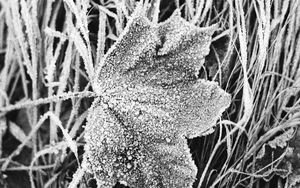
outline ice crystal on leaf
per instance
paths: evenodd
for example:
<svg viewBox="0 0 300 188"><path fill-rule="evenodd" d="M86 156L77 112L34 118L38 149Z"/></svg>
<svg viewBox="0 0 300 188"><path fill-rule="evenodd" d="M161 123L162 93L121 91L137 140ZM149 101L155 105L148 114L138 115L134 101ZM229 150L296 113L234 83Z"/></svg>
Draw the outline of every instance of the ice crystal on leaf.
<svg viewBox="0 0 300 188"><path fill-rule="evenodd" d="M189 23L180 17L178 10L167 21L157 24L152 23L144 16L135 15L128 24L120 38L107 53L100 64L92 84L94 89L99 95L99 100L96 100L90 110L85 135L86 142L84 160L85 169L94 174L98 182L103 187L111 187L117 182L126 182L130 187L166 188L190 188L195 180L197 169L191 157L186 139L200 136L212 128L220 115L230 103L230 96L215 83L198 79L197 74L199 69L203 64L204 58L209 52L209 47L215 27L199 28Z"/></svg>

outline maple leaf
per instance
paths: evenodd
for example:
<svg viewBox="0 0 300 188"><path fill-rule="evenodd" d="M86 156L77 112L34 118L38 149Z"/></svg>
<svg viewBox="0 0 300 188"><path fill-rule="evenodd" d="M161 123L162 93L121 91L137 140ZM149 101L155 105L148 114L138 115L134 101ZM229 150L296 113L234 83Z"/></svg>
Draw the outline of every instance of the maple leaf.
<svg viewBox="0 0 300 188"><path fill-rule="evenodd" d="M190 154L186 139L200 136L210 130L222 113L230 105L230 96L215 83L198 79L197 74L203 64L204 58L209 52L209 46L211 42L211 35L216 27L199 28L189 23L179 16L179 10L175 12L169 19L162 23L156 24L152 23L144 16L133 16L132 20L128 23L121 37L107 53L100 64L92 86L99 95L99 99L94 102L90 110L85 131L85 138L86 142L83 166L90 172L94 174L99 184L103 187L111 187L119 181L132 187L147 187L152 188L171 187L190 188L195 180L197 169Z"/></svg>

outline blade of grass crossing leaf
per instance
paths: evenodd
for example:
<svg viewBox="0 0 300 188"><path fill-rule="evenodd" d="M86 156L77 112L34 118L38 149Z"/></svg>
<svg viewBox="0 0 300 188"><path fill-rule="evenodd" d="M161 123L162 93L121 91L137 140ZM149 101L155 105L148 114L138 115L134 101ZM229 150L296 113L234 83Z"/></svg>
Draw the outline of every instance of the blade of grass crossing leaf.
<svg viewBox="0 0 300 188"><path fill-rule="evenodd" d="M74 174L71 182L68 187L69 188L77 188L77 186L80 181L84 175L85 171L83 168L79 167L75 173Z"/></svg>
<svg viewBox="0 0 300 188"><path fill-rule="evenodd" d="M85 91L83 92L68 92L60 95L56 95L46 98L40 98L36 100L27 100L23 102L20 102L16 104L10 105L4 107L0 107L0 111L1 111L0 116L4 114L1 113L9 112L10 111L19 109L24 108L28 108L34 106L42 105L43 104L47 104L53 102L57 102L62 100L73 99L71 98L90 97L96 97L96 94L93 92Z"/></svg>

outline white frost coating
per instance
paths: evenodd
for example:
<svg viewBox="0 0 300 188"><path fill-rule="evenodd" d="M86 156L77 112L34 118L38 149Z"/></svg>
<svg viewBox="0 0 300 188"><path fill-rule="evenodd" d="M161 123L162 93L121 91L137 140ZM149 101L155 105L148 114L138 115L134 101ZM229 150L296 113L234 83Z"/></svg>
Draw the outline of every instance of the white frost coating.
<svg viewBox="0 0 300 188"><path fill-rule="evenodd" d="M195 76L198 70L203 64L204 58L209 52L213 28L201 29L185 21L177 12L168 21L158 24L152 24L146 17L137 15L129 23L121 37L105 56L100 69L98 69L97 74L93 81L93 87L96 93L101 94L102 99L94 103L90 110L86 127L85 138L86 142L83 166L90 172L94 174L97 180L104 187L112 187L117 182L126 182L130 187L165 188L191 188L196 178L197 169L192 159L185 137L192 138L208 133L222 113L230 105L230 96L215 83L199 79Z"/></svg>

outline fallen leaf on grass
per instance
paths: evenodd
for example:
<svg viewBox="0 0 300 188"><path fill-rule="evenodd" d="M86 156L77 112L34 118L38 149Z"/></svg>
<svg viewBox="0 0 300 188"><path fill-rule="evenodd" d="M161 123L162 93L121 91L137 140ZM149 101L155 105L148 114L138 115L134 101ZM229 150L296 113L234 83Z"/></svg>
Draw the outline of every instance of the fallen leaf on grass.
<svg viewBox="0 0 300 188"><path fill-rule="evenodd" d="M274 175L278 175L283 178L287 178L291 174L292 170L292 166L290 162L286 160L286 156L290 155L292 152L292 148L288 146L288 144L295 134L295 128L290 128L265 144L262 147L257 154L256 157L255 163L251 163L246 170L250 173L254 173L257 175L261 175L265 181L270 181ZM254 165L254 168L251 166Z"/></svg>
<svg viewBox="0 0 300 188"><path fill-rule="evenodd" d="M287 179L287 183L286 183L288 188L296 188L300 186L300 129L298 128L296 132L294 138L289 141L289 145L291 149L291 151L288 156L287 154L284 160L285 160L286 163L290 163L291 165L291 172L288 176Z"/></svg>
<svg viewBox="0 0 300 188"><path fill-rule="evenodd" d="M93 82L93 87L99 97L90 109L88 120L85 130L85 138L86 142L83 166L89 172L95 175L100 187L112 187L118 182L133 187L144 187L155 188L166 187L191 188L196 177L197 169L190 154L186 138L192 138L200 136L212 128L217 120L230 103L230 96L217 85L217 83L198 79L197 74L204 61L204 57L208 54L211 41L211 36L215 29L215 26L207 28L199 28L189 23L179 16L179 11L175 11L172 17L162 23L156 24L150 22L145 16L135 15L128 24L120 38L108 52L104 58Z"/></svg>

